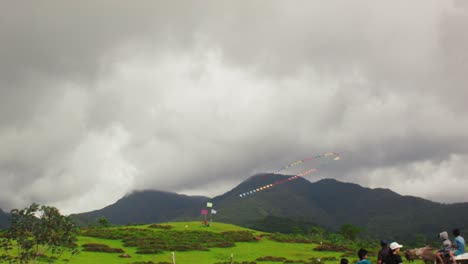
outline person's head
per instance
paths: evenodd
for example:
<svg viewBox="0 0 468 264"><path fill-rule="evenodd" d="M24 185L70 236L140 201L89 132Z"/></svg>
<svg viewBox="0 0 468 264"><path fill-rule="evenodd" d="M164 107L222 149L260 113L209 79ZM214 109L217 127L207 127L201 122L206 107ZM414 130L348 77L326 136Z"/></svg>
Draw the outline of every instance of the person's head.
<svg viewBox="0 0 468 264"><path fill-rule="evenodd" d="M448 239L448 233L445 231L444 231L440 233L439 236L440 239L443 240L443 241Z"/></svg>
<svg viewBox="0 0 468 264"><path fill-rule="evenodd" d="M396 242L392 242L390 245L390 248L394 254L398 254L400 251L400 249L404 246L402 245L401 245Z"/></svg>
<svg viewBox="0 0 468 264"><path fill-rule="evenodd" d="M368 251L362 248L360 249L359 250L357 254L360 260L366 259L367 257Z"/></svg>
<svg viewBox="0 0 468 264"><path fill-rule="evenodd" d="M344 258L343 257L340 261L340 264L348 264L349 263L348 259Z"/></svg>
<svg viewBox="0 0 468 264"><path fill-rule="evenodd" d="M460 236L460 230L458 228L454 228L456 229L453 229L452 233L455 237Z"/></svg>
<svg viewBox="0 0 468 264"><path fill-rule="evenodd" d="M383 247L387 247L388 245L388 240L383 239L383 240L380 241L380 245Z"/></svg>

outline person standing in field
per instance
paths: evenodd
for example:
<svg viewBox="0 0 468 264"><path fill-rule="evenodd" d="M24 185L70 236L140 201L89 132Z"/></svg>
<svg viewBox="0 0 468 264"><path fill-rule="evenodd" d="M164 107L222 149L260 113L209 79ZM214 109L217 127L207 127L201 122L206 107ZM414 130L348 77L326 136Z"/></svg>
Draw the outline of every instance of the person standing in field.
<svg viewBox="0 0 468 264"><path fill-rule="evenodd" d="M400 249L404 246L402 245L401 245L396 242L392 242L389 247L390 249L389 255L386 261L386 264L399 264L403 263L402 259L400 255Z"/></svg>
<svg viewBox="0 0 468 264"><path fill-rule="evenodd" d="M387 260L390 253L390 249L387 240L381 240L381 242L380 243L382 248L381 249L378 253L377 264L387 264Z"/></svg>

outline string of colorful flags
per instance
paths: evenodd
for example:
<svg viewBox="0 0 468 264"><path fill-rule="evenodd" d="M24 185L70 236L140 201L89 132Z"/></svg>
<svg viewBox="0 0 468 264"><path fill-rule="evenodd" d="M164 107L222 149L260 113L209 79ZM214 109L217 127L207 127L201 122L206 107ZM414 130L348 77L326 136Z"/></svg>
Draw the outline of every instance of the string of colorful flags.
<svg viewBox="0 0 468 264"><path fill-rule="evenodd" d="M317 168L313 168L296 175L287 178L282 180L277 181L273 183L265 185L255 189L239 194L241 198L254 194L261 191L267 190L278 185L283 184L290 181L295 180L301 177L317 172L318 170ZM273 174L277 174L279 172L298 165L308 161L314 160L320 158L332 158L332 160L336 161L341 159L340 154L333 152L329 152L323 154L317 155L293 162L273 172Z"/></svg>
<svg viewBox="0 0 468 264"><path fill-rule="evenodd" d="M321 158L326 157L333 157L333 160L340 160L341 158L339 154L334 152L329 152L327 153L326 153L310 157L308 157L304 159L293 162L285 166L280 168L273 172L273 174L277 174L279 172L287 169L301 164L306 162Z"/></svg>
<svg viewBox="0 0 468 264"><path fill-rule="evenodd" d="M263 191L278 185L285 183L289 181L295 180L299 178L315 172L319 170L314 168L301 173L282 180L277 181L271 184L265 185L261 187L255 189L239 194L239 197L244 197L253 194L257 192Z"/></svg>

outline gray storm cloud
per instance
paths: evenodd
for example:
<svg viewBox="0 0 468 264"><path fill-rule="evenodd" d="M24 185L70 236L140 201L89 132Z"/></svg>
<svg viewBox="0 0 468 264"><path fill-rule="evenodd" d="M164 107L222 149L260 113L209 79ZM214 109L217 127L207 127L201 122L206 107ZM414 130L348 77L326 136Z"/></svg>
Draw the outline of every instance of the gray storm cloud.
<svg viewBox="0 0 468 264"><path fill-rule="evenodd" d="M343 159L308 179L331 177L372 187L386 187L403 194L415 195L442 202L468 201L461 193L468 182L464 176L468 159L468 120L465 100L468 96L465 79L468 74L468 5L461 1L394 1L386 3L373 1L356 1L352 3L308 1L290 3L283 1L211 1L203 5L187 1L141 1L132 4L122 1L76 1L72 3L50 1L35 4L7 3L0 11L0 197L0 209L25 206L34 201L56 205L68 213L97 209L115 201L126 193L136 189L155 189L205 195L219 195L254 173L270 171L287 163L313 154L334 151L342 153ZM439 190L443 183L447 191Z"/></svg>

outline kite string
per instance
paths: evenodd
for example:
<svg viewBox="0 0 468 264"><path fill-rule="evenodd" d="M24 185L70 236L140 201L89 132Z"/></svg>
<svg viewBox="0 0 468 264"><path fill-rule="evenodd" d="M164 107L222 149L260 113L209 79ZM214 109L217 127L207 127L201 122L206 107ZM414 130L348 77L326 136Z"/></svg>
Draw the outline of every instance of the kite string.
<svg viewBox="0 0 468 264"><path fill-rule="evenodd" d="M292 180L298 179L298 178L318 171L317 167L309 170L282 180L277 181L271 184L266 185L241 194L238 196L242 197L270 188L277 185L285 183ZM333 160L340 160L341 158L339 154L340 153L333 152L329 152L327 153L326 153L310 157L300 160L296 161L285 166L273 172L272 174L276 174L281 171L286 169L303 163L304 162L312 160L323 157L327 157L334 156ZM262 178L262 179L266 177L266 175Z"/></svg>
<svg viewBox="0 0 468 264"><path fill-rule="evenodd" d="M308 170L301 173L287 178L282 180L277 181L271 184L266 185L250 191L243 193L238 196L243 197L248 195L251 194L271 188L278 185L285 183L289 181L295 180L309 174L311 174L318 171L317 167L312 169Z"/></svg>
<svg viewBox="0 0 468 264"><path fill-rule="evenodd" d="M331 152L327 152L329 153L326 153L310 157L306 158L301 160L295 161L285 166L280 168L273 172L273 174L276 174L281 171L298 165L303 163L309 161L319 158L324 157L335 156L334 160L335 159L336 160L340 159L340 157L339 153Z"/></svg>

